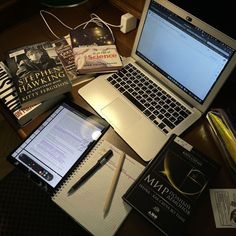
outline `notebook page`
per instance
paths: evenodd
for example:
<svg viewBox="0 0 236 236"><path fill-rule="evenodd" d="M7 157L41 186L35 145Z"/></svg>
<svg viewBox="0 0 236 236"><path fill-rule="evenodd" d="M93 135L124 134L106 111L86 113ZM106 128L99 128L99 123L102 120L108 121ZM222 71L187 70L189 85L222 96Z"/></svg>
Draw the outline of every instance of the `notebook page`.
<svg viewBox="0 0 236 236"><path fill-rule="evenodd" d="M103 209L105 202L106 196L111 184L115 169L122 152L106 140L101 140L90 153L87 158L79 167L58 193L53 197L53 201L63 209L81 225L94 235L98 236L113 235L127 216L131 209L122 199L123 195L129 187L143 170L144 166L139 163L127 155L123 164L123 166L116 188L108 214L104 217ZM79 188L76 192L69 196L66 195L72 185L92 167L97 161L108 149L113 149L113 155L109 161L103 166Z"/></svg>

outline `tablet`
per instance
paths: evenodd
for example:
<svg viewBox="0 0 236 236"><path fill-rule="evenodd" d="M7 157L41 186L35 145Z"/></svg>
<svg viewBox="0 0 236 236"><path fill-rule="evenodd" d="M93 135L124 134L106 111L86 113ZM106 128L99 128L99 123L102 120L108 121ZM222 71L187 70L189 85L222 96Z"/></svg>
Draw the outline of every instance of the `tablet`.
<svg viewBox="0 0 236 236"><path fill-rule="evenodd" d="M66 101L59 105L21 144L8 156L8 160L28 173L31 178L35 180L49 191L55 190L68 176L71 172L87 154L109 127L109 124L103 119L85 110L76 104Z"/></svg>

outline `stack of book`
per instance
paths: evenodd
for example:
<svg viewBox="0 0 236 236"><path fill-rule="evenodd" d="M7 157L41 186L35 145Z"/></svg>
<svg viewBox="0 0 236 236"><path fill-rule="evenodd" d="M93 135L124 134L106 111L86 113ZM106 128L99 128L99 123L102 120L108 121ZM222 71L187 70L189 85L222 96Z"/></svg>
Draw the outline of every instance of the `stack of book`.
<svg viewBox="0 0 236 236"><path fill-rule="evenodd" d="M105 27L100 27L98 26L90 28L80 28L70 31L71 43L75 61L76 70L78 74L95 73L102 73L113 72L121 69L123 65L114 40L110 31Z"/></svg>
<svg viewBox="0 0 236 236"><path fill-rule="evenodd" d="M211 128L212 134L213 137L218 147L219 147L223 157L229 169L229 171L232 176L234 181L236 180L236 131L235 127L236 124L231 112L227 110L220 108L216 109L213 109L208 112L206 116Z"/></svg>
<svg viewBox="0 0 236 236"><path fill-rule="evenodd" d="M84 29L80 28L72 31L71 34L52 42L42 42L35 44L27 45L7 52L5 61L0 62L0 101L4 108L12 115L19 125L23 126L39 114L53 106L64 98L66 93L70 92L73 85L93 77L95 73L102 73L115 71L122 67L122 63L114 41L108 29L100 27L93 27Z"/></svg>
<svg viewBox="0 0 236 236"><path fill-rule="evenodd" d="M12 115L19 125L23 126L35 117L44 111L50 108L65 97L65 93L70 92L72 85L68 71L65 68L57 52L61 50L62 45L66 46L64 38L55 42L45 42L24 46L7 52L5 62L0 62L0 97L1 103L5 109Z"/></svg>
<svg viewBox="0 0 236 236"><path fill-rule="evenodd" d="M13 82L13 79L6 65L2 62L0 62L0 101L4 109L16 120L18 124L22 126L29 122L30 121L39 114L48 109L49 109L59 100L63 98L63 95L59 96L56 98L49 99L45 101L23 108L22 108L18 94L15 86Z"/></svg>

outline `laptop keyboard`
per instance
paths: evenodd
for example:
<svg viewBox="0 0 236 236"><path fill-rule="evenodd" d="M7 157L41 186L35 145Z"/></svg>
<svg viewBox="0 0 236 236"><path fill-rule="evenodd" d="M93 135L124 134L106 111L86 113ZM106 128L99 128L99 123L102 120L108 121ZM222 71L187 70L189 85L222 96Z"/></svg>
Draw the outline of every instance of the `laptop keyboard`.
<svg viewBox="0 0 236 236"><path fill-rule="evenodd" d="M108 81L128 99L144 114L157 126L165 133L167 134L170 130L174 128L182 121L192 113L172 97L165 91L153 82L139 70L131 64L127 64L118 72L114 74L107 78Z"/></svg>

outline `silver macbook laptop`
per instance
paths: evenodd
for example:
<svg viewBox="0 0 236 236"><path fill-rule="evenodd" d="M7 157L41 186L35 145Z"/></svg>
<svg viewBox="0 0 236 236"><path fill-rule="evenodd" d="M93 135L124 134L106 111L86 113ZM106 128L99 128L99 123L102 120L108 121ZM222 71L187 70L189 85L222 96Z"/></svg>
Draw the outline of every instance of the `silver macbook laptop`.
<svg viewBox="0 0 236 236"><path fill-rule="evenodd" d="M125 62L124 68L114 74L100 76L79 90L79 94L105 119L109 122L117 133L146 161L151 160L159 151L169 138L172 133L179 135L200 118L207 109L235 66L236 62L236 41L232 39L185 11L165 0L148 0L145 5L131 55Z"/></svg>

